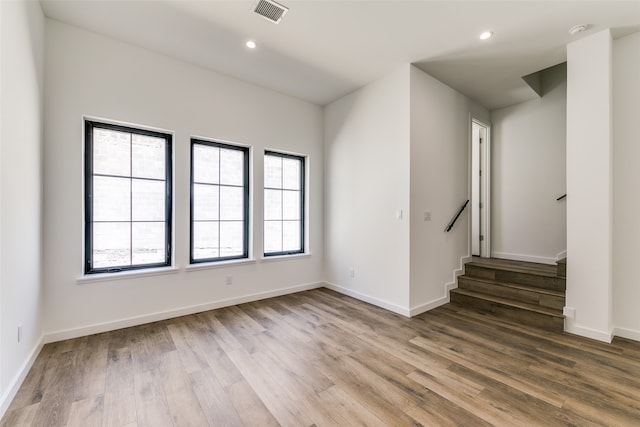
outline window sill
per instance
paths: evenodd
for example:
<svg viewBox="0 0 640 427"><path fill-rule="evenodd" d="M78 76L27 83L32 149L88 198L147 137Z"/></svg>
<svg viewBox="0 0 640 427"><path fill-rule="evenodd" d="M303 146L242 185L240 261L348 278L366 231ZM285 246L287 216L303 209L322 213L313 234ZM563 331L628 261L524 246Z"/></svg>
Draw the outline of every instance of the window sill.
<svg viewBox="0 0 640 427"><path fill-rule="evenodd" d="M257 263L255 259L239 259L237 260L233 260L214 262L199 263L191 264L185 267L185 271L193 271L211 269L219 268L230 267L241 265L253 264Z"/></svg>
<svg viewBox="0 0 640 427"><path fill-rule="evenodd" d="M180 269L177 267L173 266L171 267L166 267L127 271L112 273L108 273L88 274L81 277L76 280L77 284L93 283L120 280L124 280L143 277L162 275L179 273Z"/></svg>
<svg viewBox="0 0 640 427"><path fill-rule="evenodd" d="M297 259L306 258L311 258L312 254L307 252L305 253L296 254L288 255L279 255L275 256L263 257L260 260L261 263L268 262L275 262L280 261Z"/></svg>

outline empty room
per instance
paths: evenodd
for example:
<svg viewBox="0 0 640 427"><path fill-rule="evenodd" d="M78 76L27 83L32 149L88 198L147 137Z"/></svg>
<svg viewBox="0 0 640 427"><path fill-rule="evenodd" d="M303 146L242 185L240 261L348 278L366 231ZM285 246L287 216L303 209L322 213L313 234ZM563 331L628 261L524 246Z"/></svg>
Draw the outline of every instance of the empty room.
<svg viewBox="0 0 640 427"><path fill-rule="evenodd" d="M632 261L640 254L640 177L637 123L640 112L640 1L160 0L0 0L0 427L81 426L640 426L640 283Z"/></svg>

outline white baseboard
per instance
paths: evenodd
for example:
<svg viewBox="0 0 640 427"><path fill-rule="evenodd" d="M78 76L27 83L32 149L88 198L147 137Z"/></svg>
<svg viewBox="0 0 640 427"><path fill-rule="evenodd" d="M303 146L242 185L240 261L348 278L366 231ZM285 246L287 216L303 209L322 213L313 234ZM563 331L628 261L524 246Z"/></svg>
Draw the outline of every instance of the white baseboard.
<svg viewBox="0 0 640 427"><path fill-rule="evenodd" d="M577 325L570 320L572 319L565 319L565 325L564 329L566 333L567 332L584 337L600 341L611 344L614 335L613 331L608 332L597 330L583 326Z"/></svg>
<svg viewBox="0 0 640 427"><path fill-rule="evenodd" d="M558 262L556 258L548 257L534 256L530 255L518 254L499 252L492 252L491 255L492 258L496 258L510 260L521 261L554 265Z"/></svg>
<svg viewBox="0 0 640 427"><path fill-rule="evenodd" d="M7 410L27 375L44 345L44 334L36 343L29 356L25 361L9 384L6 390L0 398L0 419L4 416Z"/></svg>
<svg viewBox="0 0 640 427"><path fill-rule="evenodd" d="M559 261L565 258L567 258L567 251L565 250L556 255L556 261Z"/></svg>
<svg viewBox="0 0 640 427"><path fill-rule="evenodd" d="M448 303L449 294L449 290L457 288L457 277L464 273L464 266L467 262L471 261L472 257L468 255L460 258L459 264L457 269L453 271L453 280L445 284L445 292Z"/></svg>
<svg viewBox="0 0 640 427"><path fill-rule="evenodd" d="M175 309L101 323L65 330L49 332L44 335L44 343L48 343L90 335L168 319L235 305L289 294L317 288L325 286L323 281L314 283L306 284L259 293L251 294L243 296Z"/></svg>
<svg viewBox="0 0 640 427"><path fill-rule="evenodd" d="M410 317L412 317L428 311L436 308L450 302L449 289L446 292L446 296L437 299L430 302L424 303L410 309Z"/></svg>
<svg viewBox="0 0 640 427"><path fill-rule="evenodd" d="M366 302L393 312L407 317L411 317L411 310L408 308L402 307L390 302L343 287L326 281L324 285L327 288L362 301Z"/></svg>
<svg viewBox="0 0 640 427"><path fill-rule="evenodd" d="M613 333L614 336L625 338L636 341L640 341L640 331L623 328L617 327L615 327Z"/></svg>
<svg viewBox="0 0 640 427"><path fill-rule="evenodd" d="M411 308L409 312L411 317L433 309L450 302L450 290L457 288L457 277L464 273L464 266L467 262L471 261L472 257L467 255L460 258L459 264L457 269L453 271L453 280L445 284L444 289L444 296L429 302L427 302Z"/></svg>

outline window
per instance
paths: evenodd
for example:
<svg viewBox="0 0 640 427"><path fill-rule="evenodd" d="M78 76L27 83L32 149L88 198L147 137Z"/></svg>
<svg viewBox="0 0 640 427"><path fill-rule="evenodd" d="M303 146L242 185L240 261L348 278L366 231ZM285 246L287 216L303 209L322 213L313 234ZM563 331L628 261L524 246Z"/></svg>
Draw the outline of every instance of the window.
<svg viewBox="0 0 640 427"><path fill-rule="evenodd" d="M171 234L172 196L171 164L172 136L168 134L85 120L85 273L102 273L171 265Z"/></svg>
<svg viewBox="0 0 640 427"><path fill-rule="evenodd" d="M249 210L249 148L192 139L191 150L191 239L190 262L194 263L248 258Z"/></svg>
<svg viewBox="0 0 640 427"><path fill-rule="evenodd" d="M270 256L295 254L304 252L305 162L305 157L266 151L264 162L264 256Z"/></svg>

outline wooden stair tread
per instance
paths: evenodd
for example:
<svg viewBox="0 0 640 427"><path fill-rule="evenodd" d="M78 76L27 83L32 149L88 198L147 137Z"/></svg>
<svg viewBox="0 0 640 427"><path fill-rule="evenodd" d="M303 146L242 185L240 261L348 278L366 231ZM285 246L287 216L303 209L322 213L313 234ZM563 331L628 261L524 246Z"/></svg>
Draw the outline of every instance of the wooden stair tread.
<svg viewBox="0 0 640 427"><path fill-rule="evenodd" d="M544 307L538 305L530 304L513 300L492 295L477 292L464 289L457 288L450 291L450 292L475 298L507 306L537 313L558 318L564 318L562 311Z"/></svg>
<svg viewBox="0 0 640 427"><path fill-rule="evenodd" d="M497 286L501 286L520 290L534 292L540 294L542 294L559 297L565 297L565 292L552 290L533 286L529 286L500 281L495 280L476 277L472 276L463 275L458 278L462 278L470 280L484 283Z"/></svg>
<svg viewBox="0 0 640 427"><path fill-rule="evenodd" d="M507 260L494 258L487 258L473 257L471 261L466 264L467 265L498 270L529 274L547 277L557 277L557 266L552 265L532 263L520 261Z"/></svg>

